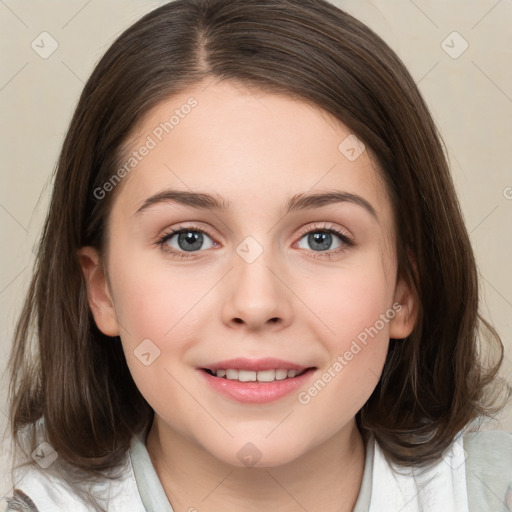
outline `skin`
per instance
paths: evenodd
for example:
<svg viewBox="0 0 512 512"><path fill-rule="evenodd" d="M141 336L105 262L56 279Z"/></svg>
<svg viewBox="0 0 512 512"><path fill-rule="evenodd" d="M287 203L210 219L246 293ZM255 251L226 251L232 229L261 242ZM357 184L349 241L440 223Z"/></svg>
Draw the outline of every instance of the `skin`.
<svg viewBox="0 0 512 512"><path fill-rule="evenodd" d="M99 329L109 336L120 335L128 366L139 389L156 413L146 444L163 487L175 511L263 511L351 511L357 499L364 468L365 447L354 417L377 385L385 360L390 338L405 338L412 331L417 313L411 291L397 276L394 221L390 200L368 148L352 162L337 147L351 131L319 108L284 95L259 92L227 81L194 86L162 103L148 113L128 143L129 152L138 149L152 131L193 95L199 103L123 180L117 191L108 222L109 237L105 262L91 246L80 249L79 256L88 287L90 306ZM351 342L397 302L403 307L353 359L307 404L300 403L295 392L270 404L242 404L217 393L205 384L197 368L219 360L235 357L275 357L318 368L303 389L307 389L350 348ZM159 203L135 214L147 197L168 188L218 194L232 203L226 212L202 210L170 202ZM378 220L359 205L344 202L282 215L285 202L296 193L342 191L360 195L374 207ZM193 257L181 260L154 243L163 234L182 225L206 229L201 248L187 253L175 235L166 245ZM348 248L334 233L326 251L308 241L307 233L325 232L325 226L340 229L355 242ZM253 236L264 252L249 264L235 250L247 236ZM151 339L161 354L147 367L133 353L143 339ZM253 467L245 467L236 454L250 441L262 456Z"/></svg>

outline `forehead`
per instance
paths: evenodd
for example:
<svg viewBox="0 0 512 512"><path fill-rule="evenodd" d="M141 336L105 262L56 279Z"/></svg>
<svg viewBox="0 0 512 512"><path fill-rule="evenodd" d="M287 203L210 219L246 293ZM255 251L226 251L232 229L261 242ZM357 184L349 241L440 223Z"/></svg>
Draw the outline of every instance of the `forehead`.
<svg viewBox="0 0 512 512"><path fill-rule="evenodd" d="M232 82L199 84L160 103L147 114L129 138L120 164L128 169L119 194L120 202L126 213L133 213L146 197L166 188L208 191L226 198L234 211L243 204L245 215L249 210L270 212L282 206L284 199L303 192L335 189L364 196L385 217L390 214L390 205L375 159L371 156L370 148L365 148L344 124L318 107L283 94L266 93Z"/></svg>

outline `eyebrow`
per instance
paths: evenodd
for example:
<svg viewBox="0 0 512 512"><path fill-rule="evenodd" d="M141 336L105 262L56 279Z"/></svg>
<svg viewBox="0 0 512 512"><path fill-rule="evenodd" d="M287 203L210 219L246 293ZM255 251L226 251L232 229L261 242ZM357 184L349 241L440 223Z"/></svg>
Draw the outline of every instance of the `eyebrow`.
<svg viewBox="0 0 512 512"><path fill-rule="evenodd" d="M231 204L230 201L217 194L214 195L206 193L194 192L169 189L156 193L145 200L135 214L141 213L156 204L163 203L172 202L199 209L210 210L225 211L229 210ZM358 195L346 192L333 190L325 193L300 193L293 196L288 200L284 210L284 215L291 212L322 207L328 205L340 203L350 203L361 207L369 213L378 221L378 217L375 208L365 199Z"/></svg>

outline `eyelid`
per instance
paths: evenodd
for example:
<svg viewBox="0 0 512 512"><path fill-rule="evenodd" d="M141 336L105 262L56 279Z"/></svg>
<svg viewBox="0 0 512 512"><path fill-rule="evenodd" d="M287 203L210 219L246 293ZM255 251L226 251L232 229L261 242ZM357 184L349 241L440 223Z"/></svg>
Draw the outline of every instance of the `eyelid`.
<svg viewBox="0 0 512 512"><path fill-rule="evenodd" d="M178 227L170 228L166 230L160 235L157 238L155 244L163 244L173 236L184 231L188 231L199 232L206 235L211 238L214 243L217 244L212 234L206 229L194 224L190 225L184 225L180 224ZM204 252L202 251L196 251L199 252Z"/></svg>
<svg viewBox="0 0 512 512"><path fill-rule="evenodd" d="M317 222L310 223L302 227L299 231L300 237L304 236L304 235L316 230L321 231L332 231L340 235L353 242L353 237L349 231L344 228L332 223L328 221L315 221Z"/></svg>
<svg viewBox="0 0 512 512"><path fill-rule="evenodd" d="M317 221L303 226L299 231L299 236L296 243L307 234L317 231L323 231L333 233L340 238L345 247L336 250L324 251L309 251L315 254L314 258L329 258L355 245L352 235L345 229L327 221ZM219 244L206 228L199 227L198 225L183 225L181 224L177 227L168 229L161 235L158 238L154 245L161 246L162 250L172 254L182 259L193 258L195 253L207 252L205 251L178 251L173 248L166 246L166 242L175 235L187 230L195 232L199 232L205 234L212 239L214 246Z"/></svg>

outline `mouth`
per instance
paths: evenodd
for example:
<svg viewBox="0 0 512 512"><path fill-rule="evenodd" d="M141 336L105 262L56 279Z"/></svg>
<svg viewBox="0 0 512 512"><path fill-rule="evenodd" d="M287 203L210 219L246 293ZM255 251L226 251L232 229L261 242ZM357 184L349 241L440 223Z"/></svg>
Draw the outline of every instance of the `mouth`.
<svg viewBox="0 0 512 512"><path fill-rule="evenodd" d="M259 404L276 401L297 391L304 386L306 386L317 369L317 366L306 366L278 359L271 358L255 360L240 358L207 365L197 368L204 377L205 383L213 390L237 402Z"/></svg>
<svg viewBox="0 0 512 512"><path fill-rule="evenodd" d="M232 368L211 370L207 368L202 368L203 371L214 377L227 380L232 380L240 382L265 382L263 383L292 379L301 376L310 370L315 370L317 367L309 367L302 370L280 368L255 371L257 370L247 370Z"/></svg>

